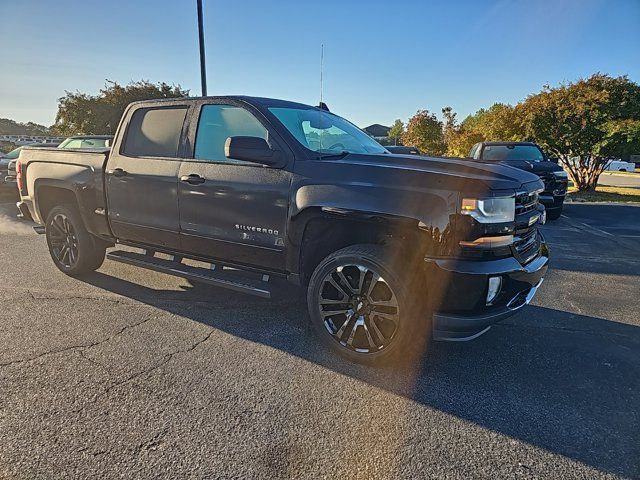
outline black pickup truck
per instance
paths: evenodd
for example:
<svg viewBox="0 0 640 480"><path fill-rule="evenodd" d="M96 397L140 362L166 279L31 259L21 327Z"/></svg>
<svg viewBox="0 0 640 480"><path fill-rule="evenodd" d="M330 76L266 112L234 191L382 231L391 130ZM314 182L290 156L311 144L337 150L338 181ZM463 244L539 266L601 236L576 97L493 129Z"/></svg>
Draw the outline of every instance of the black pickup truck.
<svg viewBox="0 0 640 480"><path fill-rule="evenodd" d="M111 149L97 150L24 149L17 163L17 180L21 194L20 211L43 226L52 259L62 272L74 276L100 268L107 249L119 243L129 247L107 253L109 259L269 298L269 277L280 276L306 288L310 320L324 344L355 361L370 363L408 356L431 337L441 340L469 340L529 303L548 268L548 251L538 228L542 209L537 202L544 185L537 176L514 168L455 159L393 155L352 124L322 108L273 99L233 96L148 101L131 104L124 113Z"/></svg>
<svg viewBox="0 0 640 480"><path fill-rule="evenodd" d="M546 209L546 215L549 220L557 220L561 215L568 185L568 175L558 164L547 157L541 147L531 142L502 142L494 141L477 143L472 148L468 156L474 159L485 162L497 162L527 171L537 175L544 181L544 190L540 195L539 199Z"/></svg>

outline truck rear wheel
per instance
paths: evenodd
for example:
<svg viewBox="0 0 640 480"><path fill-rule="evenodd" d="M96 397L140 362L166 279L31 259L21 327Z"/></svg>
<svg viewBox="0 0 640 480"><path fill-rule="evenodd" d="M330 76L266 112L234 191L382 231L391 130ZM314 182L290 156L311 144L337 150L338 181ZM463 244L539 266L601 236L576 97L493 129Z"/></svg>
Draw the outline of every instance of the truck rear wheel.
<svg viewBox="0 0 640 480"><path fill-rule="evenodd" d="M307 300L312 325L322 342L335 352L355 362L368 364L387 363L402 360L413 361L423 350L429 338L430 325L425 292L422 286L416 284L410 273L413 269L403 266L393 259L390 250L377 245L356 245L339 250L326 257L317 267L311 277L308 289Z"/></svg>
<svg viewBox="0 0 640 480"><path fill-rule="evenodd" d="M47 242L51 256L57 268L67 275L74 276L96 270L101 266L104 260L106 248L87 231L76 207L70 204L53 207L47 217L45 228Z"/></svg>

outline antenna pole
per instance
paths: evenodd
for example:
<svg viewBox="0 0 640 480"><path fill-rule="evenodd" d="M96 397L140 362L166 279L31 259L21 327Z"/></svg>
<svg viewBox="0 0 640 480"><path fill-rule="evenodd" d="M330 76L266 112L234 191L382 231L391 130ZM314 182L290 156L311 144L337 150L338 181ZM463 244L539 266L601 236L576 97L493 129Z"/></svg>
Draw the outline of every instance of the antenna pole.
<svg viewBox="0 0 640 480"><path fill-rule="evenodd" d="M320 103L324 102L323 101L323 72L324 52L324 44L321 44L321 52L320 73Z"/></svg>
<svg viewBox="0 0 640 480"><path fill-rule="evenodd" d="M204 41L203 18L203 13L202 0L197 0L198 29L199 43L200 66L201 80L202 96L207 96L206 68L205 63L205 50Z"/></svg>

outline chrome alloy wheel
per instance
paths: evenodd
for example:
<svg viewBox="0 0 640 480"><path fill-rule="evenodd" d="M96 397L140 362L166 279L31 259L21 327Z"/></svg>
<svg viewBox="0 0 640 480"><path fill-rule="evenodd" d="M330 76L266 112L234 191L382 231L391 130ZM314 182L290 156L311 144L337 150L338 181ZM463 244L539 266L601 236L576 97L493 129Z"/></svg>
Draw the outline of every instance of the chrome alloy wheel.
<svg viewBox="0 0 640 480"><path fill-rule="evenodd" d="M318 301L320 315L328 332L343 346L358 353L371 353L379 351L388 346L397 332L400 312L396 295L381 275L369 268L361 265L349 264L339 266L324 278L320 291Z"/></svg>
<svg viewBox="0 0 640 480"><path fill-rule="evenodd" d="M51 246L51 250L57 261L66 268L72 268L78 260L78 240L77 235L73 226L66 215L59 213L51 218L49 225L49 235Z"/></svg>

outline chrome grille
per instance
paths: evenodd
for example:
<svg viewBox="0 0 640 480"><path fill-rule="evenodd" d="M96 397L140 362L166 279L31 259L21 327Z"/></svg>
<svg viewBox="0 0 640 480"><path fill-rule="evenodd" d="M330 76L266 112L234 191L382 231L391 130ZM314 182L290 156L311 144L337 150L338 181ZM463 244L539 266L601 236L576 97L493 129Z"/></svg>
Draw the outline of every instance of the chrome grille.
<svg viewBox="0 0 640 480"><path fill-rule="evenodd" d="M516 195L515 202L515 212L516 216L529 212L538 208L538 192L520 192Z"/></svg>
<svg viewBox="0 0 640 480"><path fill-rule="evenodd" d="M524 263L526 263L534 257L537 253L539 246L537 231L537 227L533 227L526 232L515 237L513 245L520 260Z"/></svg>
<svg viewBox="0 0 640 480"><path fill-rule="evenodd" d="M514 237L513 249L515 257L523 264L527 263L537 256L540 246L537 222L529 226L529 220L538 208L539 202L539 190L532 192L518 192L516 195L516 229Z"/></svg>

